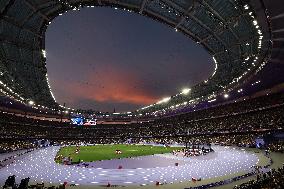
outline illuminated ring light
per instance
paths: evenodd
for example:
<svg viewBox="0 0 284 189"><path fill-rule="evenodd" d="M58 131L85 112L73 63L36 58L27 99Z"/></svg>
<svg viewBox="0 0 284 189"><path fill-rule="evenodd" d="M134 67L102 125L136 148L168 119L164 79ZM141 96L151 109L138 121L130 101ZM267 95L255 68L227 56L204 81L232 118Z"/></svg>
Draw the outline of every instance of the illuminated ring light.
<svg viewBox="0 0 284 189"><path fill-rule="evenodd" d="M46 65L46 57L49 53L45 51L45 32L52 20L70 10L77 11L84 7L107 6L143 15L167 25L177 32L181 32L202 46L212 55L215 65L215 71L208 79L195 86L191 87L191 91L183 92L138 110L141 113L178 108L192 104L202 100L214 100L217 94L228 92L262 68L266 62L269 55L267 53L271 45L269 42L270 36L261 30L266 27L265 23L260 25L257 19L259 12L255 12L253 6L244 3L240 0L217 0L213 1L205 0L87 0L9 0L1 0L0 7L1 22L0 27L0 92L12 98L25 104L34 106L54 108L58 106L49 86Z"/></svg>

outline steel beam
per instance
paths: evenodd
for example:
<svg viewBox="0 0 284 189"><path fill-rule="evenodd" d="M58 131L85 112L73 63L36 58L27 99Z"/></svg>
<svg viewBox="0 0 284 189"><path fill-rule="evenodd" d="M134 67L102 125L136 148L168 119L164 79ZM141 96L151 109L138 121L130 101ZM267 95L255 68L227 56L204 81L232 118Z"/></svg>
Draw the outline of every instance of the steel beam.
<svg viewBox="0 0 284 189"><path fill-rule="evenodd" d="M277 33L284 32L284 28L281 29L273 30L272 33Z"/></svg>
<svg viewBox="0 0 284 189"><path fill-rule="evenodd" d="M43 36L39 34L38 34L34 28L30 28L20 25L22 24L17 21L13 19L15 18L10 17L6 15L4 17L3 15L3 20L4 20L9 23L19 28L23 29L23 30L28 32L40 38L43 38Z"/></svg>
<svg viewBox="0 0 284 189"><path fill-rule="evenodd" d="M169 5L178 9L180 9L184 12L185 16L188 16L198 24L205 29L215 37L224 47L225 48L228 50L230 50L222 39L218 36L206 25L193 15L192 12L188 14L186 14L186 10L182 7L181 7L175 3L171 1L167 0L161 0L165 3Z"/></svg>
<svg viewBox="0 0 284 189"><path fill-rule="evenodd" d="M0 12L0 19L7 13L10 7L12 7L15 1L16 0L9 0L9 1L5 6L2 12Z"/></svg>
<svg viewBox="0 0 284 189"><path fill-rule="evenodd" d="M49 16L47 16L40 11L38 7L37 7L27 0L24 0L25 3L36 13L44 19L49 22L50 20L51 19L47 17Z"/></svg>
<svg viewBox="0 0 284 189"><path fill-rule="evenodd" d="M284 41L284 38L276 38L272 40L275 41L282 41L280 42Z"/></svg>
<svg viewBox="0 0 284 189"><path fill-rule="evenodd" d="M282 14L279 14L275 16L271 17L271 20L282 18L284 17L284 13L280 13Z"/></svg>
<svg viewBox="0 0 284 189"><path fill-rule="evenodd" d="M20 42L15 40L13 40L9 38L4 37L0 35L0 42L3 43L10 44L18 47L23 48L34 51L41 49L39 48L34 48L34 46L24 42Z"/></svg>
<svg viewBox="0 0 284 189"><path fill-rule="evenodd" d="M126 7L126 8L130 8L138 10L140 10L140 6L132 4L126 3L127 2L123 2L116 0L108 0L109 2L115 4Z"/></svg>
<svg viewBox="0 0 284 189"><path fill-rule="evenodd" d="M208 35L208 36L200 40L201 44L202 43L206 41L213 37L213 35Z"/></svg>
<svg viewBox="0 0 284 189"><path fill-rule="evenodd" d="M214 36L224 47L225 48L228 50L230 50L225 43L220 37L216 35L214 31L213 31L207 26L197 18L191 14L188 14L188 16L189 16L196 22L210 33L213 35L211 36Z"/></svg>
<svg viewBox="0 0 284 189"><path fill-rule="evenodd" d="M194 0L192 5L186 10L186 14L188 14L192 11L194 10L195 6L195 0ZM183 15L180 20L176 25L175 27L177 28L183 23L186 18L185 15Z"/></svg>
<svg viewBox="0 0 284 189"><path fill-rule="evenodd" d="M209 9L210 12L212 13L220 20L228 26L225 19L217 12L206 2L203 0L198 0L201 1L201 5L202 4ZM239 39L238 35L233 31L231 27L228 27L230 31L234 36L236 39Z"/></svg>
<svg viewBox="0 0 284 189"><path fill-rule="evenodd" d="M139 13L142 14L143 11L146 4L147 4L148 0L143 0L140 7Z"/></svg>
<svg viewBox="0 0 284 189"><path fill-rule="evenodd" d="M56 1L53 0L53 1L47 1L48 2L42 3L38 6L38 9L46 8L46 5L48 8L49 4L55 4L55 5L59 5L59 2L57 0ZM48 5L48 6L47 5Z"/></svg>

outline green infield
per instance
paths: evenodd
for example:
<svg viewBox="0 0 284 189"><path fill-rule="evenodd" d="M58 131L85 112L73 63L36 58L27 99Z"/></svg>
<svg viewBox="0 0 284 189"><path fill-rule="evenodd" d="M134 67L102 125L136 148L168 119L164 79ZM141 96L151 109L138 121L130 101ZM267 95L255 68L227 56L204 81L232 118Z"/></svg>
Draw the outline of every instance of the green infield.
<svg viewBox="0 0 284 189"><path fill-rule="evenodd" d="M79 147L79 151L80 152L76 153L77 147L73 146L65 147L61 148L57 154L56 162L61 162L58 157L71 157L72 159L72 163L76 163L80 161L88 162L102 160L108 160L113 159L133 157L150 155L157 154L169 153L173 151L174 150L183 149L180 147L169 147L142 145L130 145L117 144L113 145L105 145L85 146L81 146ZM117 153L117 149L118 150L122 153Z"/></svg>

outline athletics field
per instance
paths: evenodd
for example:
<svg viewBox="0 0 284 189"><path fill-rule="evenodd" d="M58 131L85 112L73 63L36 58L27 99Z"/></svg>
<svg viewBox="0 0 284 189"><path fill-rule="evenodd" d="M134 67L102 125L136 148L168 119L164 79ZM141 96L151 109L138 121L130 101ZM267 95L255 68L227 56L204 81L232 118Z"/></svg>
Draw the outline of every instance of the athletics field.
<svg viewBox="0 0 284 189"><path fill-rule="evenodd" d="M125 158L133 157L150 155L157 154L169 153L173 151L174 150L182 149L182 147L165 147L161 146L139 145L129 145L119 144L115 144L113 145L104 145L84 146L80 146L79 148L79 152L75 154L77 147L75 146L70 146L61 148L57 154L57 156L62 155L63 157L67 157L71 156L74 163L79 161L88 162L103 160L108 160L112 159ZM120 154L116 153L117 150L120 150L122 152Z"/></svg>

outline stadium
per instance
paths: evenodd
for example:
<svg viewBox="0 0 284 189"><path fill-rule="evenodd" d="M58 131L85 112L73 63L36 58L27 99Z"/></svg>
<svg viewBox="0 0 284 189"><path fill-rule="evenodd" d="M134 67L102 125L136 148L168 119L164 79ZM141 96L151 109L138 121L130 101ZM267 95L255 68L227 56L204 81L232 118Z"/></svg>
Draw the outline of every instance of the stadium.
<svg viewBox="0 0 284 189"><path fill-rule="evenodd" d="M256 188L284 188L284 75L283 37L284 29L284 9L281 0L0 0L0 177L0 186L4 188L136 188L189 188L193 189L216 188L233 188L237 189ZM189 88L185 88L180 92L130 112L109 112L74 109L56 101L51 88L47 71L46 32L53 20L69 11L78 11L86 7L107 7L141 15L168 27L174 32L181 33L207 51L214 63L214 72L205 80Z"/></svg>

